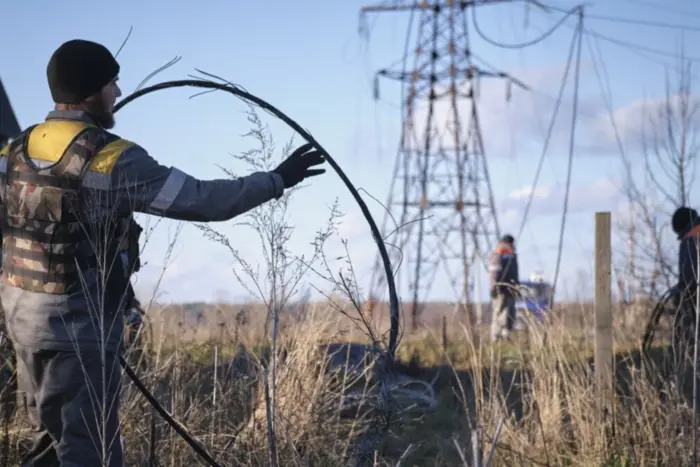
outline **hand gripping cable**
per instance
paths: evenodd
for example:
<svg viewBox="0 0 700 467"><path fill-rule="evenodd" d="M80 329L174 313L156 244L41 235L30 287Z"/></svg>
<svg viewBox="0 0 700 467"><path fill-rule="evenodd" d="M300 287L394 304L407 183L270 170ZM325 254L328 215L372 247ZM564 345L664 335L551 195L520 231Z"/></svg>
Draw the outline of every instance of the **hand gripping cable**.
<svg viewBox="0 0 700 467"><path fill-rule="evenodd" d="M372 234L374 240L377 245L384 268L389 295L390 315L390 323L389 344L383 364L390 370L395 354L399 329L399 302L390 259L380 232L366 204L355 187L337 163L323 147L306 131L297 123L277 108L260 98L231 83L221 83L200 79L168 81L142 88L121 100L115 107L114 114L139 97L158 91L174 88L188 87L206 89L213 91L222 91L233 95L268 112L285 123L309 143L322 153L329 164L342 180L360 208ZM144 396L175 431L211 466L218 467L220 466L202 445L191 433L166 410L148 390L124 358L120 355L120 362L127 374Z"/></svg>

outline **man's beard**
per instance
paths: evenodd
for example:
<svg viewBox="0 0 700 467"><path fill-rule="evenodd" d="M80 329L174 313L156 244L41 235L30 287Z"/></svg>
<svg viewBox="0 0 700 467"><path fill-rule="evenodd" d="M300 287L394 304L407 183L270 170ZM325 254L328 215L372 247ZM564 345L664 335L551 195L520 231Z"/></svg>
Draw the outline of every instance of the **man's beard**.
<svg viewBox="0 0 700 467"><path fill-rule="evenodd" d="M114 128L115 124L115 119L112 113L105 112L99 115L94 115L101 127L108 130Z"/></svg>
<svg viewBox="0 0 700 467"><path fill-rule="evenodd" d="M103 128L108 130L114 128L115 124L115 119L113 113L106 110L102 102L98 101L89 102L87 106L87 111L99 125Z"/></svg>

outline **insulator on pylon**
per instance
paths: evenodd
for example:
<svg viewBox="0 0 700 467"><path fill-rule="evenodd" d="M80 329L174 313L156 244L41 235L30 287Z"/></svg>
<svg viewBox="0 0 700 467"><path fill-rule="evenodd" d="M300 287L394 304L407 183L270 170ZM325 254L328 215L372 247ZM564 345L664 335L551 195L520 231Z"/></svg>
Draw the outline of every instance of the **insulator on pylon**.
<svg viewBox="0 0 700 467"><path fill-rule="evenodd" d="M506 102L510 102L512 95L512 78L510 78L507 80L506 87Z"/></svg>
<svg viewBox="0 0 700 467"><path fill-rule="evenodd" d="M379 100L380 96L378 75L375 75L374 80L373 88L373 92L374 100L377 101Z"/></svg>

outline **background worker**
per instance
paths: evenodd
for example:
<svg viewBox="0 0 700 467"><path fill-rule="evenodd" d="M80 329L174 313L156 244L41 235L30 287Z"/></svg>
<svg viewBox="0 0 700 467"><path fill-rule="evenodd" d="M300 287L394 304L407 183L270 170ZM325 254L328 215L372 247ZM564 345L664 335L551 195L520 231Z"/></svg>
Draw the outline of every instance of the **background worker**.
<svg viewBox="0 0 700 467"><path fill-rule="evenodd" d="M492 301L491 337L493 341L509 337L514 328L516 313L515 303L519 281L518 261L514 243L514 238L510 235L504 235L490 256L488 265L490 284L490 294Z"/></svg>
<svg viewBox="0 0 700 467"><path fill-rule="evenodd" d="M676 383L678 391L682 391L685 369L684 363L689 357L694 340L696 316L697 287L698 262L700 235L700 217L695 209L687 207L680 207L674 213L671 220L672 227L677 236L679 243L678 266L678 280L672 291L672 299L674 307L672 346Z"/></svg>
<svg viewBox="0 0 700 467"><path fill-rule="evenodd" d="M62 44L51 57L47 69L49 87L56 106L44 122L28 129L0 152L0 192L5 213L3 221L3 278L0 282L0 296L6 315L6 325L17 355L19 387L24 394L33 428L33 445L22 461L22 466L120 466L124 465L118 414L121 373L118 358L123 346L125 295L133 265L119 265L124 243L133 245L137 236L130 233L134 212L187 221L204 222L225 221L281 196L284 190L325 171L310 168L324 163L323 155L304 144L271 172L258 172L233 180L199 180L175 168L160 165L145 149L108 131L115 126L113 108L121 92L117 83L120 67L106 47L90 41L74 40Z"/></svg>

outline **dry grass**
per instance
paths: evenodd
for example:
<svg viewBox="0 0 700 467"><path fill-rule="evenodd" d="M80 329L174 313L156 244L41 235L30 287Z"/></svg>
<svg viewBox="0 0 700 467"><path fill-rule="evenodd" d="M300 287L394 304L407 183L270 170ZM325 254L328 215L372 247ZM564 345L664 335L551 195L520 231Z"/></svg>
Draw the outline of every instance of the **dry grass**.
<svg viewBox="0 0 700 467"><path fill-rule="evenodd" d="M375 465L414 465L464 465L460 456L470 457L470 434L475 423L485 428L485 450L500 420L504 421L493 465L580 465L585 466L682 465L690 454L689 409L671 395L668 385L650 377L633 355L639 330L617 333L619 394L613 414L602 414L597 408L591 377L591 342L585 307L569 307L558 312L546 329L535 325L511 344L495 346L479 344L481 332L469 332L457 322L451 320L445 346L440 326L402 338L396 375L403 375L395 389L414 378L433 383L434 395L425 385L394 391L400 410L376 452ZM231 330L202 317L195 333L174 332L185 326L174 309L149 312L153 332L148 343L148 357L140 369L146 382L164 404L212 452L222 465L269 465L268 442L261 376L267 353L259 344L254 314ZM277 373L275 430L280 465L347 465L357 444L376 422L377 390L372 370L349 372L329 363L329 354L320 351L325 345L356 340L349 322L321 303L282 325L279 349L281 356ZM135 388L128 382L123 396L122 417L128 465L147 465L153 447L158 465L179 466L198 465L189 447L152 412ZM635 311L628 309L615 315L633 324L642 321L624 316ZM12 423L14 429L24 426L23 414L20 410ZM220 308L212 314L224 317L233 310ZM22 436L11 435L14 446Z"/></svg>

